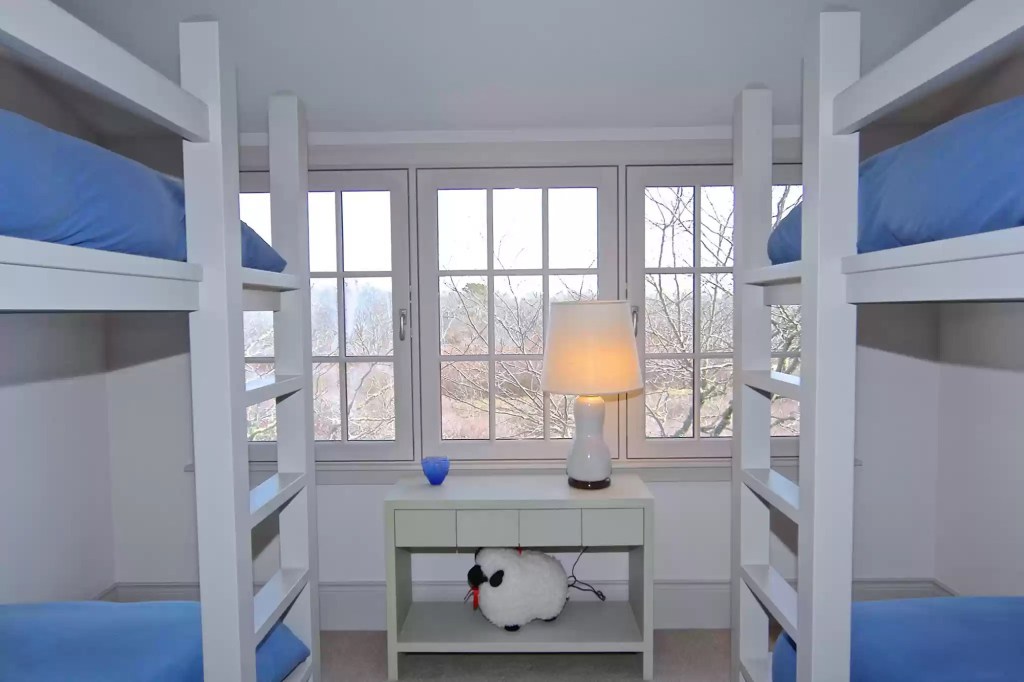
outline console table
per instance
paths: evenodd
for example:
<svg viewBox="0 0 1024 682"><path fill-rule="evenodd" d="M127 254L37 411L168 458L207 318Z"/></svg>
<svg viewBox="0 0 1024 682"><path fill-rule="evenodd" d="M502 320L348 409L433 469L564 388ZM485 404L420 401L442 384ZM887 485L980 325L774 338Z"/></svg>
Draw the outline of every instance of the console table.
<svg viewBox="0 0 1024 682"><path fill-rule="evenodd" d="M405 479L393 485L385 503L388 665L389 679L398 679L399 654L431 652L633 652L641 654L643 679L653 678L653 497L637 475L615 474L608 489L593 491L570 489L564 476L451 476L440 486L430 486L422 476ZM491 625L467 603L416 601L412 599L411 562L412 553L474 552L481 547L518 547L568 552L587 547L603 552L622 551L629 555L628 601L583 601L570 590L570 600L560 616L551 623L535 621L512 633Z"/></svg>

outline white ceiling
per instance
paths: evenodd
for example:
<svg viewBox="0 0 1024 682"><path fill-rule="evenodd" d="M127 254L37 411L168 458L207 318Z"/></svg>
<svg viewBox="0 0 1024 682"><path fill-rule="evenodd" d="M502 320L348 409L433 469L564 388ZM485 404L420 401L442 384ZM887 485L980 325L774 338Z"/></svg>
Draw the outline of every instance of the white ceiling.
<svg viewBox="0 0 1024 682"><path fill-rule="evenodd" d="M238 65L242 131L266 131L266 98L275 91L292 90L306 101L311 131L399 131L698 126L730 123L733 95L745 85L761 82L775 90L777 123L799 122L799 68L805 29L826 0L462 0L362 1L342 0L57 0L59 4L169 76L177 77L177 22L190 17L220 18L226 42ZM847 0L846 5L863 11L864 63L868 69L963 5L967 0Z"/></svg>

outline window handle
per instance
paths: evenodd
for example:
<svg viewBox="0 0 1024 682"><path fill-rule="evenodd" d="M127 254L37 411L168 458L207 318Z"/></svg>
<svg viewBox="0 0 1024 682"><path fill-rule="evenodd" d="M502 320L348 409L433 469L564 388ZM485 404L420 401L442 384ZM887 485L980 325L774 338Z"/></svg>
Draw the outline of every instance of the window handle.
<svg viewBox="0 0 1024 682"><path fill-rule="evenodd" d="M399 312L399 341L406 341L406 332L407 320L408 312L406 308L401 308Z"/></svg>
<svg viewBox="0 0 1024 682"><path fill-rule="evenodd" d="M638 334L638 314L639 308L635 305L631 307L631 313L633 332L635 338Z"/></svg>

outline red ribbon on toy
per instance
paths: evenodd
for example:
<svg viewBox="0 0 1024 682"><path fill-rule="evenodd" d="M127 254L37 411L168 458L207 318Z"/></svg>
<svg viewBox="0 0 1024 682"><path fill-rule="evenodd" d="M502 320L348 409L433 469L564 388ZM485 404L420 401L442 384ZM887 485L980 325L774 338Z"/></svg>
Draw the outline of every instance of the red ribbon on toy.
<svg viewBox="0 0 1024 682"><path fill-rule="evenodd" d="M473 609L476 610L479 608L479 587L473 587L471 590L473 597Z"/></svg>

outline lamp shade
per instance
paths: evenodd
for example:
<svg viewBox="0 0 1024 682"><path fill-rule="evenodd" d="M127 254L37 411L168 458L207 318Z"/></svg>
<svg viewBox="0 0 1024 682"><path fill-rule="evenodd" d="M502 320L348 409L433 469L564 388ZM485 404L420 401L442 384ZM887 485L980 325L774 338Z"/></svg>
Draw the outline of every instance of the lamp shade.
<svg viewBox="0 0 1024 682"><path fill-rule="evenodd" d="M595 301L591 302L555 302L550 305L541 387L550 393L588 395L608 395L640 389L643 384L633 332L629 301Z"/></svg>

